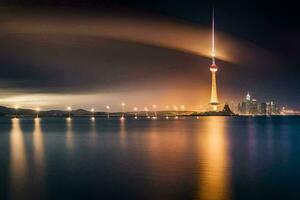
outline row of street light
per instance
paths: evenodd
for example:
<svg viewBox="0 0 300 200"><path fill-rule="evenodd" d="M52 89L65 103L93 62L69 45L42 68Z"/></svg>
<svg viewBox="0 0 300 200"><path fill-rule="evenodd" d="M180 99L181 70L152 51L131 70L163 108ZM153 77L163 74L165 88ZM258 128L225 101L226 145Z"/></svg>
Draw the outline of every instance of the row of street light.
<svg viewBox="0 0 300 200"><path fill-rule="evenodd" d="M152 105L152 109L151 111L147 108L149 107L144 107L143 111L144 111L147 118L157 119L157 105L153 104L155 105ZM126 105L123 101L121 104L122 109L122 113L120 119L123 120L125 119L125 105ZM68 105L67 110L68 114L68 118L66 119L70 120L71 118L72 111L72 107ZM175 119L178 119L178 113L179 107L175 105L174 104L173 108L176 113L175 114ZM134 114L134 118L137 119L138 117L138 108L136 107L133 108ZM107 118L110 118L110 110L111 108L108 104L106 107L107 113L106 111ZM36 118L39 118L40 111L41 111L40 107L36 107L35 109L36 113ZM93 107L90 111L92 114L91 119L94 120L95 120L95 110ZM16 105L15 108L15 118L19 117L18 116L18 112L19 106ZM180 107L182 111L184 111L186 106L182 105ZM170 107L167 105L166 107L165 105L165 110L168 111ZM153 114L153 116L151 117L148 112L152 112ZM167 114L164 118L169 119L169 117Z"/></svg>

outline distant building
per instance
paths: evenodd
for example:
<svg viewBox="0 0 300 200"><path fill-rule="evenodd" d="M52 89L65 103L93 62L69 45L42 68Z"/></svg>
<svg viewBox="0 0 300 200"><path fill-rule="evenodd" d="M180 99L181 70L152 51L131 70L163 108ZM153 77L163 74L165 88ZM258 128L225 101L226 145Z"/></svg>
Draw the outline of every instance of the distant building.
<svg viewBox="0 0 300 200"><path fill-rule="evenodd" d="M241 102L238 105L238 110L239 114L248 115L275 115L280 114L280 111L277 105L272 101L270 102L266 102L258 103L256 99L251 97L248 91L245 99Z"/></svg>
<svg viewBox="0 0 300 200"><path fill-rule="evenodd" d="M255 99L251 99L249 107L249 114L258 114L258 107L257 100Z"/></svg>
<svg viewBox="0 0 300 200"><path fill-rule="evenodd" d="M267 104L268 103L264 102L260 104L260 111L259 109L260 114L265 115L267 114Z"/></svg>
<svg viewBox="0 0 300 200"><path fill-rule="evenodd" d="M270 113L271 115L275 115L280 114L280 111L278 106L272 101L270 103Z"/></svg>
<svg viewBox="0 0 300 200"><path fill-rule="evenodd" d="M246 96L246 97L243 102L239 103L238 108L238 112L241 114L251 115L255 115L258 114L258 105L257 100L253 98L251 100L251 97L249 93L249 91Z"/></svg>

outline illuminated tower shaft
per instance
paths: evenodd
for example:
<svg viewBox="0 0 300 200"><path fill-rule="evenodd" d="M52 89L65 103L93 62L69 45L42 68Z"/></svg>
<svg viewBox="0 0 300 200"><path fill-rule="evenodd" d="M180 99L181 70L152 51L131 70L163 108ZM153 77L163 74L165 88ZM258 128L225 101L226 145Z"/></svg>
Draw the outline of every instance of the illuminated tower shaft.
<svg viewBox="0 0 300 200"><path fill-rule="evenodd" d="M218 101L217 90L216 75L216 71L211 71L212 73L212 80L211 91L211 95L210 104L216 104L220 103Z"/></svg>
<svg viewBox="0 0 300 200"><path fill-rule="evenodd" d="M217 108L218 103L219 104L218 100L217 91L216 74L216 73L218 70L218 68L215 62L215 35L214 18L214 12L213 10L212 17L212 65L210 66L210 70L212 74L212 79L211 94L210 105L214 106L211 108L214 110L218 109Z"/></svg>

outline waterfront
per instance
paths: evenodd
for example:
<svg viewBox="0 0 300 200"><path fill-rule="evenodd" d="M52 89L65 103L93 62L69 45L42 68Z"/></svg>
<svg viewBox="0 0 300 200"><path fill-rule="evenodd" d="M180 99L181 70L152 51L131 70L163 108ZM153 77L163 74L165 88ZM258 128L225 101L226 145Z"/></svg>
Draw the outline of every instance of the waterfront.
<svg viewBox="0 0 300 200"><path fill-rule="evenodd" d="M63 118L45 118L38 120L28 118L18 119L0 118L0 199L141 199L201 199L210 200L219 199L300 199L298 187L300 160L300 117L201 117L200 119L190 118L172 120L127 119L123 121L116 119L97 119L93 121L88 118L75 118L69 121Z"/></svg>

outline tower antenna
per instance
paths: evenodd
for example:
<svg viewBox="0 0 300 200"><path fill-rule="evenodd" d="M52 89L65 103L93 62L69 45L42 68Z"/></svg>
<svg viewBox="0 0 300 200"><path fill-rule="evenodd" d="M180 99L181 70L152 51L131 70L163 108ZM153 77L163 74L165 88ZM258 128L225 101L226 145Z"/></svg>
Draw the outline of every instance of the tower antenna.
<svg viewBox="0 0 300 200"><path fill-rule="evenodd" d="M215 52L215 30L214 15L214 8L213 6L212 13L212 64L215 64L215 55L216 57Z"/></svg>

